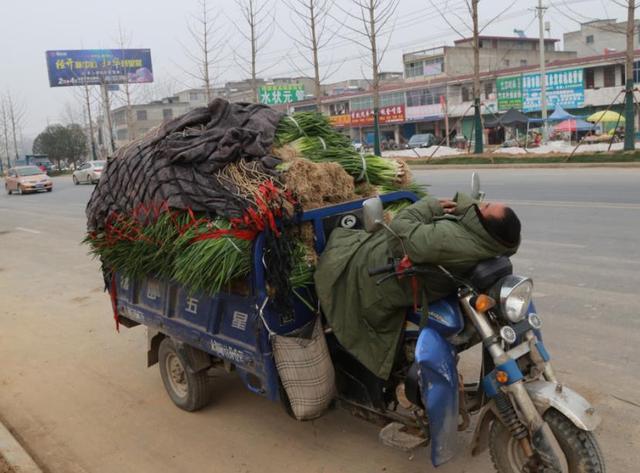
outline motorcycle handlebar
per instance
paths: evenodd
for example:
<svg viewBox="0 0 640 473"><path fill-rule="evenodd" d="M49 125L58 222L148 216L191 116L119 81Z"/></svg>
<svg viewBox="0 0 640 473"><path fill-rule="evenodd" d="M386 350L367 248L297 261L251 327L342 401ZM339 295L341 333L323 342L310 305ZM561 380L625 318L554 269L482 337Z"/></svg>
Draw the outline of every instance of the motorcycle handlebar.
<svg viewBox="0 0 640 473"><path fill-rule="evenodd" d="M369 268L368 271L369 276L374 276L383 274L393 272L395 271L396 267L394 263L389 263L389 264L376 268Z"/></svg>

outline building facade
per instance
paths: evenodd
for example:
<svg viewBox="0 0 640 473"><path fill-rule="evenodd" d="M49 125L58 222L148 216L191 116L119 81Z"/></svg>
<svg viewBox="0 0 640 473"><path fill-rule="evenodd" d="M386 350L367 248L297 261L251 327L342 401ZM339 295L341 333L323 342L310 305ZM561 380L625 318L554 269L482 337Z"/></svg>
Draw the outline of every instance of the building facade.
<svg viewBox="0 0 640 473"><path fill-rule="evenodd" d="M472 113L472 74L451 76L444 75L420 81L416 80L381 87L380 129L383 141L406 142L413 134L429 132L443 138L448 123L450 135L460 134L472 139L473 120ZM549 110L553 110L556 104L577 115L587 115L610 106L612 110L622 111L623 106L620 92L624 86L624 53L611 53L586 57L551 61L547 63L547 94ZM491 118L512 108L522 111L532 117L540 117L540 79L537 65L481 72L481 91L482 113L484 118ZM355 140L369 141L373 132L373 107L371 91L358 91L322 98L322 112L327 115L334 126L341 129ZM635 79L640 81L640 62L636 60L634 70ZM295 111L309 106L309 102L294 104ZM636 50L636 58L640 60L640 50Z"/></svg>
<svg viewBox="0 0 640 473"><path fill-rule="evenodd" d="M446 46L411 52L403 54L404 74L407 81L416 81L447 76L455 76L473 73L473 45L472 38L466 38L455 41L453 46ZM508 68L540 65L539 38L488 36L479 36L479 64L481 72L490 72ZM557 39L544 39L546 61L562 60L577 57L576 53L570 50L564 51L556 51Z"/></svg>
<svg viewBox="0 0 640 473"><path fill-rule="evenodd" d="M601 19L588 22L582 23L579 30L563 34L565 50L575 51L578 56L582 57L626 51L626 36L627 22L618 22L614 19ZM634 45L634 49L640 48L640 20L636 20L635 24Z"/></svg>

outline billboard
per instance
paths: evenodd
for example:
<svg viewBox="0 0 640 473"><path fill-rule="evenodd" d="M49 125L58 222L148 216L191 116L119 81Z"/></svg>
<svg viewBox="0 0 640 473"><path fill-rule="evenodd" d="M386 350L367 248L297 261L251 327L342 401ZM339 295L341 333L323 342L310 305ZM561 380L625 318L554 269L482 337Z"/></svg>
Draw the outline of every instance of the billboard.
<svg viewBox="0 0 640 473"><path fill-rule="evenodd" d="M381 107L379 110L379 124L384 124L401 123L405 121L405 105L394 105L392 106ZM367 109L363 110L359 110L350 112L351 118L351 126L369 126L374 124L374 114L372 109Z"/></svg>
<svg viewBox="0 0 640 473"><path fill-rule="evenodd" d="M46 51L46 57L50 87L58 87L84 85L120 84L125 83L146 83L153 82L153 73L150 49L95 49L93 50L64 50Z"/></svg>
<svg viewBox="0 0 640 473"><path fill-rule="evenodd" d="M522 76L509 77L497 78L496 83L497 97L498 111L505 111L513 108L517 110L521 110L523 101L522 96Z"/></svg>
<svg viewBox="0 0 640 473"><path fill-rule="evenodd" d="M304 100L305 96L304 86L300 84L292 84L290 85L268 85L259 87L259 102L263 104L270 105L286 104Z"/></svg>
<svg viewBox="0 0 640 473"><path fill-rule="evenodd" d="M573 109L582 107L584 103L584 94L583 69L571 69L559 71L550 71L546 73L546 85L547 109L553 109L557 103L566 109ZM533 74L523 74L522 79L522 112L541 111L541 97L540 74Z"/></svg>

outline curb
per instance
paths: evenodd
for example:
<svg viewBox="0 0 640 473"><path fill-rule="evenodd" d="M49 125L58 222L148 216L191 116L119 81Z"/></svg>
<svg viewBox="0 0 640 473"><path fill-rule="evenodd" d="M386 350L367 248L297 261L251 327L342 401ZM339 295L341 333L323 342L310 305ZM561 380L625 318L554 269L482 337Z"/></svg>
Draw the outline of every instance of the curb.
<svg viewBox="0 0 640 473"><path fill-rule="evenodd" d="M8 429L0 422L0 455L9 466L16 473L42 473L42 470L37 465L32 458L17 441Z"/></svg>
<svg viewBox="0 0 640 473"><path fill-rule="evenodd" d="M415 170L430 169L428 170L441 169L524 169L547 168L636 168L640 167L640 162L599 163L510 163L492 164L488 163L468 164L412 164L408 162L410 168Z"/></svg>

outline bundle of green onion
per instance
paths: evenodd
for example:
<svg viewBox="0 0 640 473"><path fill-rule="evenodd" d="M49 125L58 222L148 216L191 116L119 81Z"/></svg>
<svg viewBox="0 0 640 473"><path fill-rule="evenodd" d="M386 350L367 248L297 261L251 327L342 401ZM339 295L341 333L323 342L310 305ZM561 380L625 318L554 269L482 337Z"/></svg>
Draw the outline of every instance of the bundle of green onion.
<svg viewBox="0 0 640 473"><path fill-rule="evenodd" d="M207 220L201 219L194 225L187 225L194 220L187 212L167 212L161 214L156 220L148 222L139 222L133 217L123 220L120 226L135 226L139 230L137 239L119 239L115 240L104 232L88 235L83 242L90 246L90 253L100 258L105 266L133 280L140 280L151 275L166 279L171 279L187 287L190 291L214 294L222 290L235 280L240 280L250 275L252 254L251 249L252 242L227 235L201 240L196 239L197 235L211 232L217 229L230 229L230 223L223 219ZM297 242L294 257L294 269L290 277L291 287L295 288L309 285L312 281L313 269L308 263L304 246Z"/></svg>

